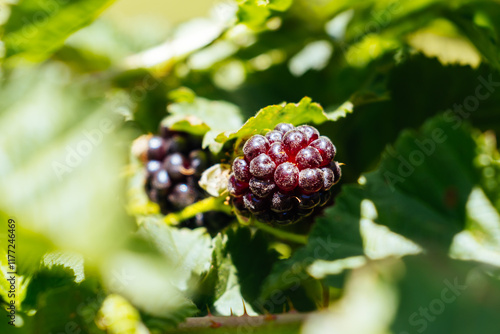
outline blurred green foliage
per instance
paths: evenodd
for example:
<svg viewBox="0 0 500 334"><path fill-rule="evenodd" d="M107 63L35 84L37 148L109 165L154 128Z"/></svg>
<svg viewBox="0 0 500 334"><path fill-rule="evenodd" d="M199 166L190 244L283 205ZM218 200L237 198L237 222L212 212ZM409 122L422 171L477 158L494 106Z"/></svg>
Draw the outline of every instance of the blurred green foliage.
<svg viewBox="0 0 500 334"><path fill-rule="evenodd" d="M220 1L208 15L173 27L166 37L151 24L119 26L105 19L95 19L112 1L0 0L0 219L5 223L0 230L0 299L2 306L1 333L141 333L182 332L175 326L192 316L243 314L276 314L293 309L311 314L287 324L279 322L253 328L254 332L349 333L497 333L500 296L500 171L498 145L495 134L500 131L500 2L480 0L341 0ZM190 230L168 225L142 191L143 173L136 156L130 153L135 137L156 132L160 123L203 137L215 160L227 163L244 139L255 133L261 133L279 122L313 123L336 144L338 161L344 162L342 184L336 187L336 202L308 226L291 226L283 231L308 235L304 246L237 221L213 238L202 228ZM16 221L16 328L6 324L9 296L7 252L9 217ZM242 327L226 325L227 332L237 332Z"/></svg>

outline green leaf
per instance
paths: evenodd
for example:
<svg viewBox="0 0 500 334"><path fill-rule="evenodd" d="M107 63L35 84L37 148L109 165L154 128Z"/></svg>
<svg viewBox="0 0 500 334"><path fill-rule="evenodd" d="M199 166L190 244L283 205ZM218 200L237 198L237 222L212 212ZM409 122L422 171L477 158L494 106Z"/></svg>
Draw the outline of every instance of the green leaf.
<svg viewBox="0 0 500 334"><path fill-rule="evenodd" d="M267 0L268 4L267 3L268 8L278 11L285 11L292 5L293 1L294 0Z"/></svg>
<svg viewBox="0 0 500 334"><path fill-rule="evenodd" d="M241 288L241 294L247 302L249 302L256 311L263 312L263 305L259 304L260 289L264 280L270 272L273 265L278 260L278 252L269 248L269 241L264 232L258 231L252 235L250 228L240 228L235 231L230 229L227 233L228 235L227 249L233 264L237 271L238 281Z"/></svg>
<svg viewBox="0 0 500 334"><path fill-rule="evenodd" d="M65 286L51 290L39 297L37 313L33 316L32 324L38 331L48 333L58 333L68 331L79 331L92 334L97 333L104 333L98 329L94 320L101 304L104 298L105 293L95 280L91 280L75 286Z"/></svg>
<svg viewBox="0 0 500 334"><path fill-rule="evenodd" d="M151 216L140 221L139 235L149 241L155 248L159 250L165 259L172 267L177 269L172 273L170 282L181 291L186 291L190 288L189 281L200 277L202 273L208 271L212 256L212 248L210 235L202 228L192 230L188 229L180 229L166 224L160 219L156 219Z"/></svg>
<svg viewBox="0 0 500 334"><path fill-rule="evenodd" d="M392 333L415 332L423 332L433 334L452 332L459 334L464 334L476 331L489 334L495 334L494 324L498 323L497 311L500 307L500 282L494 278L491 269L473 262L464 262L433 255L410 257L404 258L404 275L396 286L399 297L399 305L391 329ZM476 319L472 324L468 319Z"/></svg>
<svg viewBox="0 0 500 334"><path fill-rule="evenodd" d="M240 0L237 16L240 23L246 24L252 27L260 28L264 24L271 14L271 10L284 12L293 4L293 0Z"/></svg>
<svg viewBox="0 0 500 334"><path fill-rule="evenodd" d="M214 238L214 249L210 272L206 273L200 286L198 303L204 302L208 305L213 305L213 312L224 315L230 315L231 311L237 315L244 314L243 301L249 314L254 314L263 312L266 305L259 299L261 284L270 271L274 262L276 262L278 254L270 248L269 240L263 231L253 231L247 227L239 227L227 230L224 236L220 235ZM275 309L282 311L286 298Z"/></svg>
<svg viewBox="0 0 500 334"><path fill-rule="evenodd" d="M6 58L12 58L15 56L17 60L24 59L30 61L42 61L63 44L66 38L74 32L90 23L106 8L114 1L110 0L87 0L65 1L24 0L11 7L12 11L8 21L5 25L3 39L6 49Z"/></svg>
<svg viewBox="0 0 500 334"><path fill-rule="evenodd" d="M468 220L465 208L476 207L469 203L482 174L482 169L475 166L475 158L480 146L471 130L465 126L458 127L447 118L438 117L426 123L418 133L404 131L394 146L388 148L378 169L361 177L359 186L345 186L334 207L328 208L323 217L319 217L309 237L308 245L295 253L291 258L276 265L273 271L264 284L263 295L268 296L273 290L288 288L297 284L309 276L305 274L316 260L333 261L365 255L369 258L381 258L393 255L400 256L419 252L418 244L425 249L446 254L456 235L465 228ZM386 225L393 233L375 233L378 225ZM294 278L286 282L280 278L286 273ZM489 220L496 230L500 225L499 220ZM492 237L498 239L495 233ZM402 237L409 239L412 243Z"/></svg>
<svg viewBox="0 0 500 334"><path fill-rule="evenodd" d="M71 250L99 261L120 245L126 237L126 231L131 229L130 220L122 209L121 202L124 196L124 179L120 176L128 148L124 145L116 145L129 141L128 135L118 129L122 120L115 112L116 100L111 96L105 100L99 92L98 97L87 95L92 87L100 91L103 83L60 77L67 67L60 63L49 62L39 67L16 69L8 80L4 81L0 96L1 103L0 114L0 131L5 134L0 140L4 162L0 167L0 191L11 195L0 198L0 210L16 217L17 225L43 236L59 249ZM27 87L27 91L16 88Z"/></svg>
<svg viewBox="0 0 500 334"><path fill-rule="evenodd" d="M251 0L249 1L245 1L239 5L237 15L238 21L247 25L251 27L261 27L265 23L267 19L270 15L270 10L266 6L262 5L261 6L257 5L257 0Z"/></svg>
<svg viewBox="0 0 500 334"><path fill-rule="evenodd" d="M227 132L219 134L216 139L217 142L222 143L235 138L242 139L250 137L250 136L274 129L277 124L282 122L291 123L295 125L306 123L311 123L320 124L328 120L327 116L320 105L312 102L311 98L305 97L298 104L290 103L283 105L274 105L266 107L260 110L255 116L250 118L239 130L232 132Z"/></svg>
<svg viewBox="0 0 500 334"><path fill-rule="evenodd" d="M111 293L118 293L128 300L132 305L149 316L160 319L171 325L176 325L187 317L196 314L198 310L188 296L186 276L189 269L185 270L177 262L177 266L168 259L153 252L134 252L126 250L114 253L101 268L104 285ZM191 262L187 258L186 263L199 263L195 258ZM177 254L172 254L173 258Z"/></svg>
<svg viewBox="0 0 500 334"><path fill-rule="evenodd" d="M170 127L174 130L185 131L197 135L205 135L203 142L203 148L210 147L211 151L216 153L221 149L221 145L217 143L213 140L217 133L238 129L242 123L241 111L237 106L225 101L214 101L199 97L193 96L193 92L187 89L181 89L170 93L170 97L175 99L179 102L171 103L167 108L170 114L162 123Z"/></svg>
<svg viewBox="0 0 500 334"><path fill-rule="evenodd" d="M500 70L500 49L499 38L500 28L496 21L496 16L499 12L498 6L489 6L483 10L479 10L474 13L470 8L465 8L460 11L446 13L446 16L454 23L458 26L460 30L464 33L490 64L498 70ZM477 16L475 21L472 16ZM496 23L498 27L494 27Z"/></svg>

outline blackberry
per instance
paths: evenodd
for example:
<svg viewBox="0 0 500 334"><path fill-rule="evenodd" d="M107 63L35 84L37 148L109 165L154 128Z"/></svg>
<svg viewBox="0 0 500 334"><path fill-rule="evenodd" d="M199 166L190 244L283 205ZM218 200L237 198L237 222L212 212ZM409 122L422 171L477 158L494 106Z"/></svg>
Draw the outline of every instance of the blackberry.
<svg viewBox="0 0 500 334"><path fill-rule="evenodd" d="M201 149L201 138L194 137L185 132L173 131L162 125L158 135L149 138L147 145L145 168L146 172L145 190L150 200L159 205L161 213L165 215L182 209L208 196L198 184L201 175L210 165L210 159L208 153ZM192 218L182 222L179 226L193 229L204 226L212 235L229 224L231 217L220 212L208 212L199 214ZM241 164L241 171L237 175L248 177L247 182L237 181L247 185L250 177L248 164Z"/></svg>
<svg viewBox="0 0 500 334"><path fill-rule="evenodd" d="M339 163L334 161L336 149L330 139L321 135L316 128L306 125L295 127L291 124L285 123L280 123L272 130L267 132L265 136L255 135L247 140L243 148L244 156L236 158L233 162L233 171L229 179L229 192L232 198L232 203L236 211L245 216L252 214L258 219L269 224L284 225L295 223L313 214L330 201L332 186L340 180L341 172Z"/></svg>

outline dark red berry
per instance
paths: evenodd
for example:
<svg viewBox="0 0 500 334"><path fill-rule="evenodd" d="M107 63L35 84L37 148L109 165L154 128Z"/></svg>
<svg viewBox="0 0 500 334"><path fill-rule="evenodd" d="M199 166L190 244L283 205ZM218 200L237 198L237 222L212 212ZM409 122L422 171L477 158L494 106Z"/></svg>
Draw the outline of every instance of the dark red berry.
<svg viewBox="0 0 500 334"><path fill-rule="evenodd" d="M242 157L237 157L233 162L232 169L235 176L239 181L248 182L252 176L251 177L249 163Z"/></svg>
<svg viewBox="0 0 500 334"><path fill-rule="evenodd" d="M202 150L193 150L195 151L191 151L189 155L190 167L192 169L192 173L197 177L201 177L202 173L208 168L208 158L207 153Z"/></svg>
<svg viewBox="0 0 500 334"><path fill-rule="evenodd" d="M299 170L295 164L287 162L278 166L274 174L274 180L277 186L282 190L286 192L291 191L299 184Z"/></svg>
<svg viewBox="0 0 500 334"><path fill-rule="evenodd" d="M250 181L249 183L249 187L252 193L259 197L263 198L268 196L275 190L276 186L274 182L274 180L264 180L253 177Z"/></svg>
<svg viewBox="0 0 500 334"><path fill-rule="evenodd" d="M299 205L298 203L299 210L300 209L311 209L319 205L321 201L321 198L320 193L316 192L314 193L306 194L302 194L298 196Z"/></svg>
<svg viewBox="0 0 500 334"><path fill-rule="evenodd" d="M231 174L228 181L228 190L230 194L231 195L235 197L239 197L244 195L247 191L249 184L238 180L235 178L234 174Z"/></svg>
<svg viewBox="0 0 500 334"><path fill-rule="evenodd" d="M279 225L288 225L297 221L297 216L295 211L286 211L288 212L283 212L275 214L273 218L274 218L274 222Z"/></svg>
<svg viewBox="0 0 500 334"><path fill-rule="evenodd" d="M274 217L272 213L273 212L266 211L263 211L255 213L255 217L258 221L265 222L270 222L274 221Z"/></svg>
<svg viewBox="0 0 500 334"><path fill-rule="evenodd" d="M282 134L284 134L289 131L295 128L294 127L292 124L288 123L279 123L274 129L274 130L282 132Z"/></svg>
<svg viewBox="0 0 500 334"><path fill-rule="evenodd" d="M267 139L263 136L259 135L255 135L249 139L245 144L243 148L243 152L245 156L245 157L248 161L252 161L254 158L263 153L266 153L269 147L269 143Z"/></svg>
<svg viewBox="0 0 500 334"><path fill-rule="evenodd" d="M239 213L244 214L248 212L248 210L245 205L243 197L233 197L231 200L231 202L233 206Z"/></svg>
<svg viewBox="0 0 500 334"><path fill-rule="evenodd" d="M149 139L148 144L147 156L148 160L155 160L162 161L165 157L168 149L167 144L164 139L158 136L154 136Z"/></svg>
<svg viewBox="0 0 500 334"><path fill-rule="evenodd" d="M321 168L322 174L323 172L323 188L324 190L328 190L334 185L335 181L335 177L334 173L331 168L325 167L323 168Z"/></svg>
<svg viewBox="0 0 500 334"><path fill-rule="evenodd" d="M235 209L248 215L252 214L260 221L281 226L297 222L314 213L316 209L330 202L331 193L329 189L340 179L340 167L338 163L333 161L335 154L335 148L328 138L320 136L319 132L313 126L305 125L294 128L292 124L280 123L272 130L267 132L265 136L255 135L246 142L243 149L245 156L236 158L233 162L233 172L229 180L229 189Z"/></svg>
<svg viewBox="0 0 500 334"><path fill-rule="evenodd" d="M319 138L320 135L318 130L315 128L311 126L307 125L302 125L296 128L296 129L302 132L305 136L308 144L315 140Z"/></svg>
<svg viewBox="0 0 500 334"><path fill-rule="evenodd" d="M162 164L160 161L154 160L150 160L152 161L148 161L146 165L146 171L149 176L153 175L155 173L161 169Z"/></svg>
<svg viewBox="0 0 500 334"><path fill-rule="evenodd" d="M158 132L159 132L159 136L160 136L165 139L167 139L171 137L173 133L172 132L169 127L164 124L160 124Z"/></svg>
<svg viewBox="0 0 500 334"><path fill-rule="evenodd" d="M272 144L276 142L281 142L282 140L283 134L281 131L271 130L273 131L269 131L265 136L268 140L269 143Z"/></svg>
<svg viewBox="0 0 500 334"><path fill-rule="evenodd" d="M298 166L300 170L302 170L308 168L315 168L319 167L322 163L323 160L318 150L313 147L308 146L298 152L295 159Z"/></svg>
<svg viewBox="0 0 500 334"><path fill-rule="evenodd" d="M334 159L336 153L336 149L335 147L330 140L330 139L324 136L321 136L321 137L312 142L311 142L310 146L316 148L319 152L323 158L323 162L322 166L326 166L327 165Z"/></svg>
<svg viewBox="0 0 500 334"><path fill-rule="evenodd" d="M172 180L177 181L184 179L186 169L189 165L188 161L182 154L178 153L173 153L166 157L164 164L165 168L169 175Z"/></svg>
<svg viewBox="0 0 500 334"><path fill-rule="evenodd" d="M298 202L296 197L286 194L279 192L275 192L273 195L271 202L271 210L275 212L284 212L292 210L297 204Z"/></svg>
<svg viewBox="0 0 500 334"><path fill-rule="evenodd" d="M146 190L147 195L150 200L154 202L156 202L158 201L158 197L157 190L155 188L151 188L151 186L149 186L149 189ZM146 187L147 189L148 187L148 186Z"/></svg>
<svg viewBox="0 0 500 334"><path fill-rule="evenodd" d="M331 192L329 191L324 191L320 193L320 201L319 206L323 206L327 204L329 201L331 197Z"/></svg>
<svg viewBox="0 0 500 334"><path fill-rule="evenodd" d="M274 142L270 147L267 153L268 156L278 165L288 161L289 158L287 153L285 151L282 143L280 142Z"/></svg>
<svg viewBox="0 0 500 334"><path fill-rule="evenodd" d="M160 194L166 194L171 186L172 182L168 172L164 169L161 169L155 173L152 179L151 186Z"/></svg>
<svg viewBox="0 0 500 334"><path fill-rule="evenodd" d="M269 156L263 153L253 159L250 163L250 172L254 177L261 178L267 178L272 176L276 167L276 165Z"/></svg>
<svg viewBox="0 0 500 334"><path fill-rule="evenodd" d="M186 153L189 149L189 143L187 139L183 136L178 134L172 136L169 141L170 141L169 153L178 153L176 152Z"/></svg>
<svg viewBox="0 0 500 334"><path fill-rule="evenodd" d="M162 214L167 214L184 208L207 196L198 184L202 173L208 168L210 163L208 153L201 149L202 137L192 136L184 132L172 130L162 123L159 128L160 135L151 137L145 154L148 159L145 166L146 174L144 188L150 200L158 204ZM204 226L211 235L227 225L232 219L227 215L217 212L207 212L180 222L179 227L194 228ZM244 193L249 192L247 183ZM242 198L240 202L244 205Z"/></svg>
<svg viewBox="0 0 500 334"><path fill-rule="evenodd" d="M288 131L284 136L282 141L286 152L287 152L290 157L295 157L296 154L303 148L307 145L307 141L305 135L300 131L296 129L295 129Z"/></svg>
<svg viewBox="0 0 500 334"><path fill-rule="evenodd" d="M307 217L313 214L314 212L314 208L310 208L312 209L301 209L297 210L297 215L302 218Z"/></svg>
<svg viewBox="0 0 500 334"><path fill-rule="evenodd" d="M323 175L322 171L318 168L308 168L300 171L299 178L299 185L300 189L307 193L311 193L318 192L323 186Z"/></svg>
<svg viewBox="0 0 500 334"><path fill-rule="evenodd" d="M338 183L341 177L341 170L340 166L338 162L333 162L331 166L331 168L334 174L334 184Z"/></svg>
<svg viewBox="0 0 500 334"><path fill-rule="evenodd" d="M268 203L267 199L258 197L251 192L246 193L243 198L245 205L245 206L250 212L254 213L258 213L266 211L268 208Z"/></svg>
<svg viewBox="0 0 500 334"><path fill-rule="evenodd" d="M172 190L168 196L168 199L173 206L177 209L181 209L186 207L192 204L197 200L198 194L197 190L193 187L187 184L181 183L174 186Z"/></svg>

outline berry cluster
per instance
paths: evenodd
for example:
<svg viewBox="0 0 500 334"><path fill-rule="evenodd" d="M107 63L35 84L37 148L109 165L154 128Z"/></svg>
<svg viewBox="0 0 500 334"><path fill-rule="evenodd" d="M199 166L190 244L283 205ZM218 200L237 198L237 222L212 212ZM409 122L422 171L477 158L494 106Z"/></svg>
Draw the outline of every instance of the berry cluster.
<svg viewBox="0 0 500 334"><path fill-rule="evenodd" d="M159 135L149 137L146 154L146 177L145 190L151 201L159 204L162 214L178 211L206 197L206 193L199 186L198 182L204 170L209 167L209 156L201 147L201 139L193 137L184 132L173 131L166 127L162 126ZM210 212L203 214L199 214L195 217L181 223L181 227L194 228L204 226L210 231L219 230L228 221L227 217L219 217L220 213Z"/></svg>
<svg viewBox="0 0 500 334"><path fill-rule="evenodd" d="M232 173L229 178L228 187L234 207L243 215L253 214L261 221L273 224L284 225L296 222L312 214L316 208L324 205L330 200L330 188L339 181L341 174L339 163L333 160L336 153L336 148L328 138L320 135L317 129L308 125L295 127L291 124L281 123L265 135L255 135L246 142L243 148L244 157L238 157L233 161Z"/></svg>

